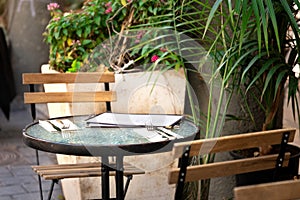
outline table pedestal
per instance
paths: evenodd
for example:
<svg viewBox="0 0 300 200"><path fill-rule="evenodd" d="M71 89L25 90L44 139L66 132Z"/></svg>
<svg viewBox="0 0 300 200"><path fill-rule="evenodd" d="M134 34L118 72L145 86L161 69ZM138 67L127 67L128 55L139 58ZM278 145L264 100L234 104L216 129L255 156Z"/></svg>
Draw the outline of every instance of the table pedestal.
<svg viewBox="0 0 300 200"><path fill-rule="evenodd" d="M110 195L109 180L109 173L110 171L114 171L116 172L115 176L116 192L116 200L124 200L124 186L123 173L124 169L123 164L123 156L116 156L116 169L110 167L108 163L109 163L109 159L108 156L102 156L102 163L101 165L102 175L101 179L102 183L102 198L103 200L107 200L110 199Z"/></svg>

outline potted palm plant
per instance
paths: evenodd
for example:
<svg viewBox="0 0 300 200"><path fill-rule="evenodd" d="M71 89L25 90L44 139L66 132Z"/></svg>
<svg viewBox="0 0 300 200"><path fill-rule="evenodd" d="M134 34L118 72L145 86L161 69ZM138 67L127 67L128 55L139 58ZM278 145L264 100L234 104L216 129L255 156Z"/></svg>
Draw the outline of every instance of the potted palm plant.
<svg viewBox="0 0 300 200"><path fill-rule="evenodd" d="M229 57L225 61L234 62L231 69L233 71L241 71L240 75L238 79L240 84L244 85L246 91L256 91L260 93L255 102L261 107L265 115L263 123L260 129L265 130L277 128L282 126L282 115L281 111L285 90L285 85L287 84L288 103L292 103L294 117L299 114L297 97L298 85L298 78L294 72L298 62L299 44L299 37L297 33L299 29L297 22L297 18L299 1L287 1L283 2L275 1L270 1L266 3L259 2L250 4L251 7L247 9L243 6L250 6L247 4L240 4L240 15L241 29L236 31L238 34L236 39L240 42L230 50ZM290 161L289 169L287 171L292 172L284 178L292 178L298 174L298 170L299 148L292 146L288 146L294 156ZM261 147L259 154L265 154L271 151L272 147ZM241 34L244 38L238 38Z"/></svg>
<svg viewBox="0 0 300 200"><path fill-rule="evenodd" d="M266 130L280 126L276 121L280 115L285 84L288 83L288 102L292 104L294 117L299 114L297 95L298 87L298 78L294 72L297 67L299 50L299 38L298 34L299 30L297 15L299 12L299 1L295 0L289 1L275 1L243 1L227 2L219 1L209 4L202 5L203 10L202 16L207 16L205 25L201 26L204 33L201 39L207 39L212 41L209 46L209 52L215 59L224 81L230 80L229 88L241 93L242 96L245 91L254 97L255 103L261 107L264 113L264 120L259 129ZM253 104L253 101L245 105L245 110L249 109L249 105ZM265 153L268 147L261 148L261 153ZM250 117L254 119L254 114L248 111ZM259 92L250 93L254 90ZM215 32L211 27L215 28Z"/></svg>

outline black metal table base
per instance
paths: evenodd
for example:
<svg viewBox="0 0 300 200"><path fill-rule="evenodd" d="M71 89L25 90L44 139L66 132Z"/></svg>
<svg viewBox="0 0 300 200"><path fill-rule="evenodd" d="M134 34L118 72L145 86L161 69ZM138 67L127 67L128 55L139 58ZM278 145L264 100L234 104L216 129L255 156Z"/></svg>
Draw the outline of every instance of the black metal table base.
<svg viewBox="0 0 300 200"><path fill-rule="evenodd" d="M102 174L102 198L103 200L107 200L111 199L110 197L109 190L110 192L109 185L109 171L113 171L112 170L116 172L115 178L116 188L116 200L124 200L124 199L129 183L126 183L126 186L125 191L124 193L124 189L123 170L124 170L123 165L123 156L116 156L116 169L112 169L106 164L109 163L109 159L108 156L102 156L102 162L101 166ZM127 181L129 180L130 181L132 177L130 177Z"/></svg>

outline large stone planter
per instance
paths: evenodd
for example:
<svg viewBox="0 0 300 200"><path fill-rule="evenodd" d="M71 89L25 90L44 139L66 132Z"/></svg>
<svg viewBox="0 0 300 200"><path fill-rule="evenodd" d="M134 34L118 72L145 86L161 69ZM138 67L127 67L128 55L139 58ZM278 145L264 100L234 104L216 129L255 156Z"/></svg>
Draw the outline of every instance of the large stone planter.
<svg viewBox="0 0 300 200"><path fill-rule="evenodd" d="M168 71L164 73L154 72L151 74L143 72L124 74L116 74L116 82L110 85L111 89L117 91L117 102L112 102L112 111L126 113L147 113L176 114L182 114L184 106L185 87L186 83L182 73L174 71ZM168 185L167 178L168 169L171 167L173 160L170 152L164 153L157 153L153 152L153 154L145 155L139 155L126 157L125 161L133 164L145 170L147 174L143 175L134 176L127 193L126 198L130 200L145 199L155 199L160 200L173 199L175 185ZM79 179L70 179L62 181L63 191L66 199L72 200L101 198L100 178L83 178ZM49 104L49 113L50 117L55 117L74 114L89 114L95 111L99 113L104 111L102 105L90 105L89 110L87 105L57 105ZM95 162L98 158L58 155L58 162L62 163ZM48 91L54 90L58 91L57 86L46 85L45 90ZM61 90L72 90L73 88L62 83ZM111 179L111 194L114 195L114 179ZM42 68L42 72L49 72L49 66L45 64Z"/></svg>

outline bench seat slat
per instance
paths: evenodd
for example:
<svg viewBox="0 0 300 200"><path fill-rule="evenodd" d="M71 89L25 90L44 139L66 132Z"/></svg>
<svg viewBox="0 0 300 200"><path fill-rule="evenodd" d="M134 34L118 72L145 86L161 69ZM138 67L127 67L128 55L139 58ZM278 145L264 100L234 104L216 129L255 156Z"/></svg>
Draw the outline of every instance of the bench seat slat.
<svg viewBox="0 0 300 200"><path fill-rule="evenodd" d="M85 172L79 173L71 173L61 174L49 175L45 175L42 177L46 180L59 180L69 178L82 178L93 177L97 177L101 176L101 171L97 172L90 173L92 172L86 173Z"/></svg>
<svg viewBox="0 0 300 200"><path fill-rule="evenodd" d="M101 176L101 163L80 163L76 164L70 164L54 165L32 166L33 170L41 176L47 180L60 179L69 178L84 177ZM145 171L134 166L128 163L124 163L124 175L145 174ZM114 175L115 173L116 172L112 171L111 170L110 175ZM111 166L110 167L114 168L115 164L114 163L109 165Z"/></svg>

